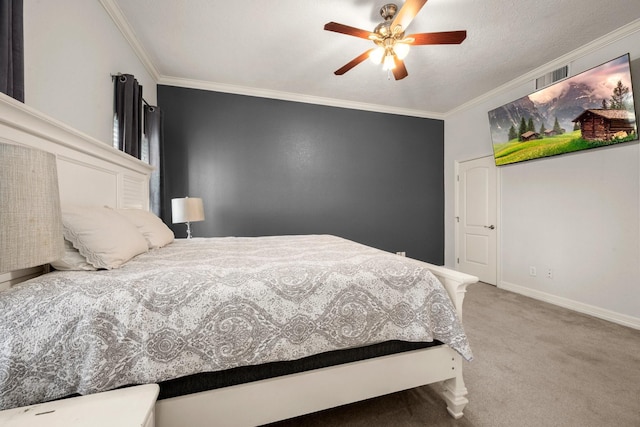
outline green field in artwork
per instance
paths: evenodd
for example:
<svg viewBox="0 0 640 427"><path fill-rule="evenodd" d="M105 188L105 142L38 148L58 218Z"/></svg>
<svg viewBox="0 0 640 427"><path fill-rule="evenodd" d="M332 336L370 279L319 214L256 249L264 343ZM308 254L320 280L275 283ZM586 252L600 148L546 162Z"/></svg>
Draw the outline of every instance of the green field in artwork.
<svg viewBox="0 0 640 427"><path fill-rule="evenodd" d="M523 142L516 139L500 144L493 144L493 147L496 161L496 165L502 165L561 154L620 143L636 139L637 135L630 135L629 137L607 141L589 141L582 138L580 129L575 131L566 133Z"/></svg>

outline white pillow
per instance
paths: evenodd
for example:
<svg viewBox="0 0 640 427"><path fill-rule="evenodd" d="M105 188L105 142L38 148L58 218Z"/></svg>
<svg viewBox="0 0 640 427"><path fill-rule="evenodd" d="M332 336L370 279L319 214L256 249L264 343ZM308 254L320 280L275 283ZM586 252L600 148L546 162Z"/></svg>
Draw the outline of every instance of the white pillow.
<svg viewBox="0 0 640 427"><path fill-rule="evenodd" d="M72 243L87 260L90 264L97 268L111 269L117 268L135 256L148 250L147 242L134 225L128 220L114 210L104 207L91 207L63 206L62 214L64 237Z"/></svg>
<svg viewBox="0 0 640 427"><path fill-rule="evenodd" d="M93 265L89 264L84 256L82 256L78 250L74 248L71 242L65 239L64 241L65 245L65 251L64 256L60 259L50 263L56 270L65 271L77 270L84 271L91 271L96 269Z"/></svg>
<svg viewBox="0 0 640 427"><path fill-rule="evenodd" d="M147 241L149 249L154 249L162 247L172 242L175 237L173 231L167 227L161 219L154 214L148 211L140 209L117 209L117 212L123 215L134 224Z"/></svg>

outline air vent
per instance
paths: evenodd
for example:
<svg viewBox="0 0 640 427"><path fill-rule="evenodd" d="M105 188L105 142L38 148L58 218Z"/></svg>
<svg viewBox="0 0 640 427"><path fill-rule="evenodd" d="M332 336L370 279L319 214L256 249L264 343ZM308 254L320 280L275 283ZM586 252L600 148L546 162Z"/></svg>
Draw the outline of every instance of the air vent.
<svg viewBox="0 0 640 427"><path fill-rule="evenodd" d="M567 77L568 75L568 64L562 67L546 74L536 79L536 90L543 88L549 85Z"/></svg>

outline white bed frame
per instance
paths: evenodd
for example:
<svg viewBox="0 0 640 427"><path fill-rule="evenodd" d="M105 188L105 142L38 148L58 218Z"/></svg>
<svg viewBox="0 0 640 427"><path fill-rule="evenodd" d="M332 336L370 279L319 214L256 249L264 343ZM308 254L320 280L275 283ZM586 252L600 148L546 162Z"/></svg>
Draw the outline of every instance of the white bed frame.
<svg viewBox="0 0 640 427"><path fill-rule="evenodd" d="M159 427L198 426L251 426L264 424L428 384L436 384L444 399L449 413L455 418L460 418L467 403L467 390L463 381L461 356L446 345L434 347L295 374L162 400L156 403L156 423ZM54 153L57 159L61 202L66 203L148 209L149 178L152 168L148 165L72 128L0 93L0 142L10 143L33 147ZM435 265L428 266L445 286L461 319L463 301L467 286L478 281L476 277ZM30 269L0 275L0 289L38 274L41 270Z"/></svg>

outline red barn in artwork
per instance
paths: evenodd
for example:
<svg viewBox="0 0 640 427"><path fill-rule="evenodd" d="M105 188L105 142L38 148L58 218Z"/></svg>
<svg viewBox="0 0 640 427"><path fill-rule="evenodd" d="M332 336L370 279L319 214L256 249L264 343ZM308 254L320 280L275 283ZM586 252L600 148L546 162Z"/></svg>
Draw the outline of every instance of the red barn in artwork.
<svg viewBox="0 0 640 427"><path fill-rule="evenodd" d="M583 140L593 140L608 141L612 139L617 135L623 137L635 133L635 115L627 110L605 109L588 109L571 121L580 123L580 128Z"/></svg>

